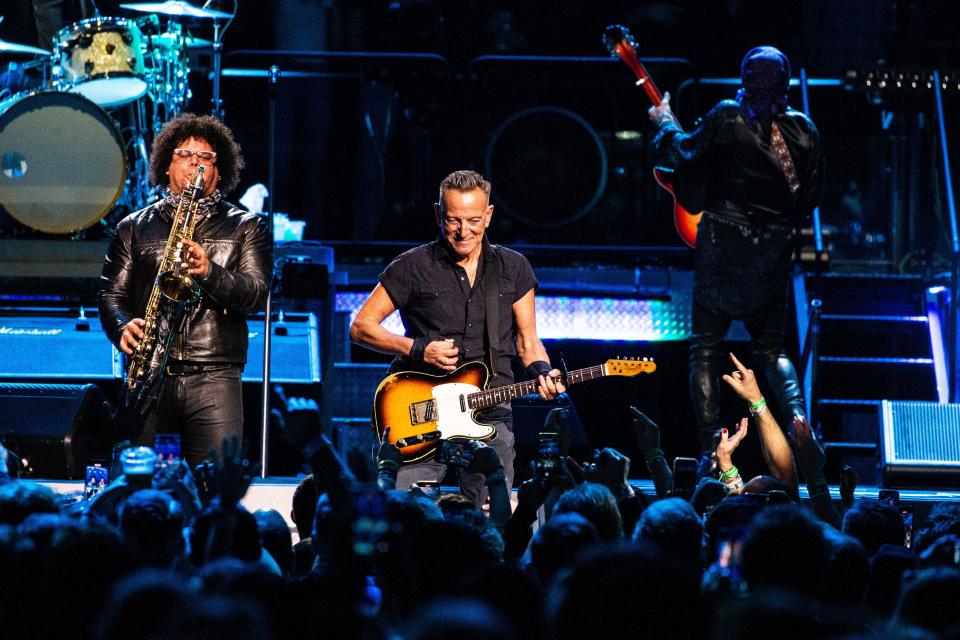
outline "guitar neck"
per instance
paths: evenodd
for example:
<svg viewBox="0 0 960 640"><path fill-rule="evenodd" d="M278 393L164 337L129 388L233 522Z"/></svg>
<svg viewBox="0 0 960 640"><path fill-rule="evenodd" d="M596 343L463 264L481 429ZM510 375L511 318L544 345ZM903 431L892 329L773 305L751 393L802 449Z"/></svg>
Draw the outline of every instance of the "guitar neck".
<svg viewBox="0 0 960 640"><path fill-rule="evenodd" d="M467 401L469 409L484 409L526 395L532 394L537 392L539 384L538 380L528 380L521 382L472 393L467 396ZM601 364L569 372L560 378L566 386L607 376L605 365Z"/></svg>

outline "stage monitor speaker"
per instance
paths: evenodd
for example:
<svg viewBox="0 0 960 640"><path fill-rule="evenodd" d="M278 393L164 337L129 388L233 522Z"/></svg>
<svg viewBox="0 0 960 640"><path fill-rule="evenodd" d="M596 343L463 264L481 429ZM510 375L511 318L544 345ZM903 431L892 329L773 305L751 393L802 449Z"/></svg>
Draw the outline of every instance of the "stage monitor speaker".
<svg viewBox="0 0 960 640"><path fill-rule="evenodd" d="M110 404L101 390L92 384L73 385L3 383L0 386L0 441L19 458L24 475L37 478L60 479L83 479L86 465L92 460L109 462L113 442Z"/></svg>
<svg viewBox="0 0 960 640"><path fill-rule="evenodd" d="M881 445L884 486L930 488L960 486L960 404L942 404L931 402L883 400L881 407Z"/></svg>

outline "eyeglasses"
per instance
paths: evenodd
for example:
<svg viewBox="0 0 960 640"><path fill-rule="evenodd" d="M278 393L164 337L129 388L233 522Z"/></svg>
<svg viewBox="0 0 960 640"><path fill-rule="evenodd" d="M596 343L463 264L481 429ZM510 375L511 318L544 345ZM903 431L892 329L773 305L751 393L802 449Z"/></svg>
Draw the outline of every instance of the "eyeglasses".
<svg viewBox="0 0 960 640"><path fill-rule="evenodd" d="M216 152L208 151L195 151L188 149L178 148L173 151L174 157L182 161L188 161L193 155L197 156L199 162L203 164L211 164L216 161L217 154Z"/></svg>

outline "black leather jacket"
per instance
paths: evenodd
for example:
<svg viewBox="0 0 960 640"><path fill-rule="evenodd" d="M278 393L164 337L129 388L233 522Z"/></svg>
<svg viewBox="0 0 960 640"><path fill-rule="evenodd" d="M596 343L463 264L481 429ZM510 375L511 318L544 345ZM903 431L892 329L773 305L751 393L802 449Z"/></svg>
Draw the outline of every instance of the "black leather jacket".
<svg viewBox="0 0 960 640"><path fill-rule="evenodd" d="M770 139L769 131L762 132L746 123L739 115L739 104L732 100L723 100L707 113L691 132L685 134L674 122L663 126L655 142L659 161L677 171L677 177L691 182L704 181L703 208L719 216L733 220L794 225L797 216L806 219L819 202L823 187L824 163L818 132L812 121L803 113L790 109L776 119L796 168L801 188L796 194L791 194Z"/></svg>
<svg viewBox="0 0 960 640"><path fill-rule="evenodd" d="M246 315L264 310L272 266L272 246L266 218L221 201L214 215L198 222L193 238L207 251L209 271L206 277L197 279L202 291L200 302L188 313L182 335L171 345L170 358L183 361L245 363L248 343ZM102 272L99 296L99 314L104 331L113 344L118 346L123 327L133 318L143 316L170 232L171 213L168 206L160 201L126 217L117 225L117 235L110 245Z"/></svg>

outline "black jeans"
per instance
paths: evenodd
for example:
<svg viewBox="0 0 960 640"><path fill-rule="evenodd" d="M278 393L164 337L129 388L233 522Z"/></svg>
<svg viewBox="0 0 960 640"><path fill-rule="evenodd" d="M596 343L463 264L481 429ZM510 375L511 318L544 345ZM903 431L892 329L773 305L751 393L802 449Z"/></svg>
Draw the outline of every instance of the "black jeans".
<svg viewBox="0 0 960 640"><path fill-rule="evenodd" d="M715 447L714 434L720 427L720 386L722 373L733 371L733 366L723 348L723 341L733 318L712 310L696 301L695 296L692 318L692 338L690 352L690 395L693 402L701 453L711 453ZM762 378L773 395L782 416L805 415L806 411L800 384L794 367L784 350L786 319L786 291L743 321L751 337L751 352L758 379Z"/></svg>
<svg viewBox="0 0 960 640"><path fill-rule="evenodd" d="M224 438L233 435L242 438L243 420L241 376L242 365L222 365L196 372L177 374L165 374L156 406L144 419L143 428L138 438L138 444L153 447L156 433L180 433L182 454L192 468L204 459L209 449L219 452Z"/></svg>

